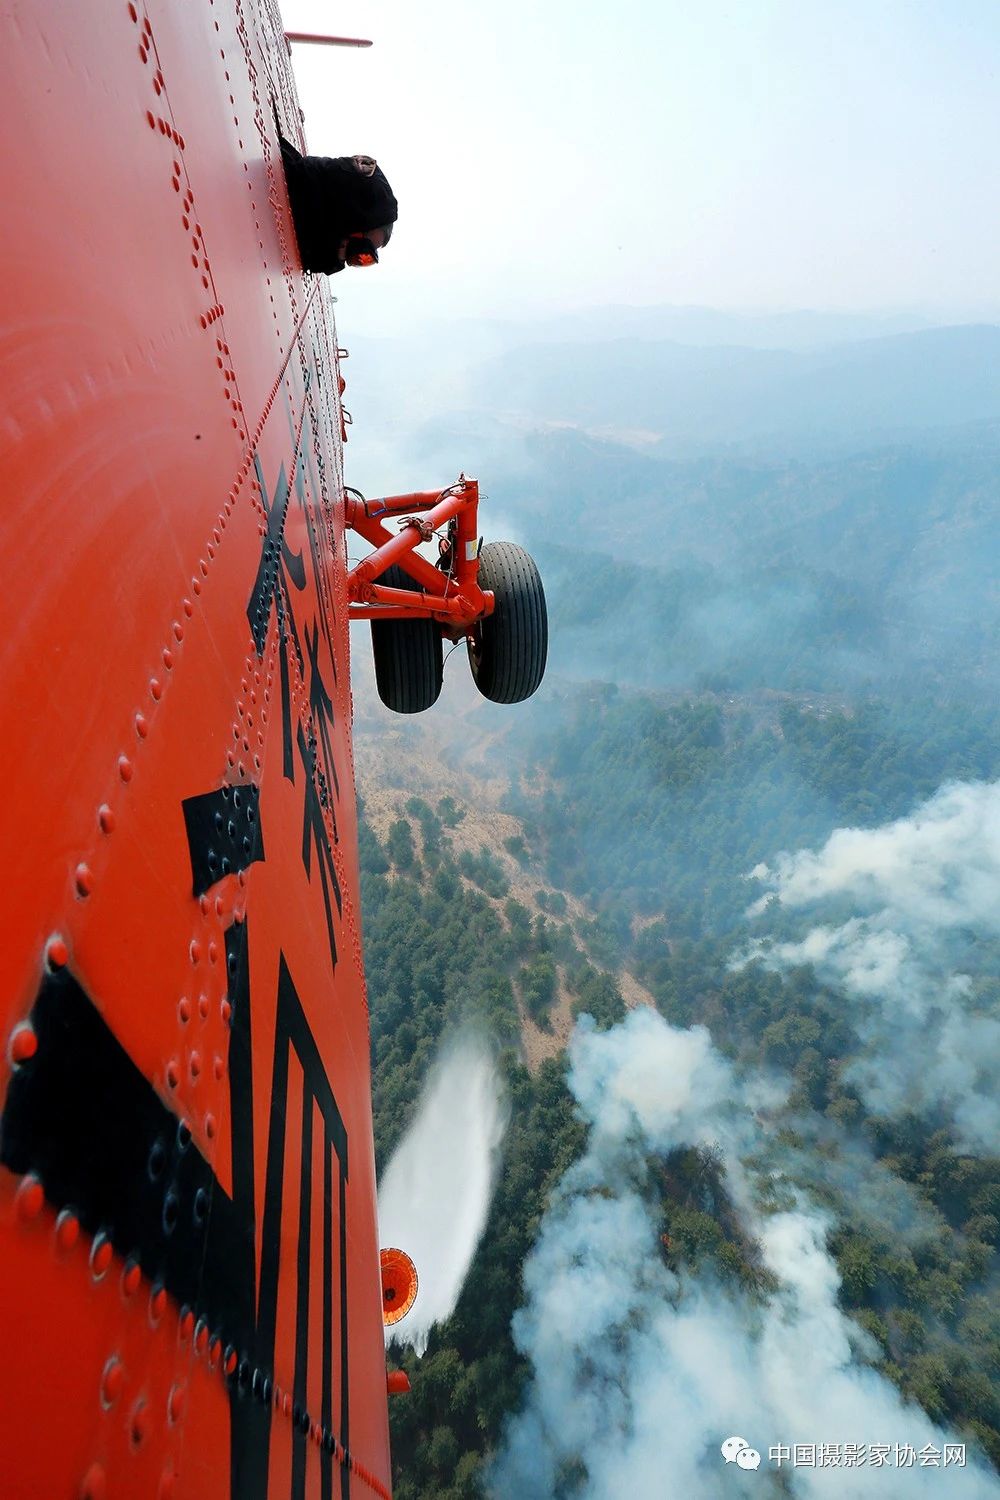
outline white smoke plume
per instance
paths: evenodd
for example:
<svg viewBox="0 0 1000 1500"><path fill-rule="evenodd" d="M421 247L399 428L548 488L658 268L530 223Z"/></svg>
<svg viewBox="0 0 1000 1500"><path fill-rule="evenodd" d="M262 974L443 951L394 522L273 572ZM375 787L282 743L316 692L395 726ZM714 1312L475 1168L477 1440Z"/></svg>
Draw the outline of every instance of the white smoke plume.
<svg viewBox="0 0 1000 1500"><path fill-rule="evenodd" d="M844 920L816 925L799 942L754 943L737 963L757 958L776 971L807 964L845 995L861 1047L846 1074L875 1113L945 1111L954 1124L960 1145L971 1153L1000 1151L1000 1022L963 968L977 941L1000 934L1000 782L946 785L911 816L872 830L838 829L820 850L780 855L771 867L760 865L752 872L771 892L749 910L759 916L774 899L785 909L847 908L854 914Z"/></svg>
<svg viewBox="0 0 1000 1500"><path fill-rule="evenodd" d="M380 1243L404 1249L415 1262L419 1280L418 1299L409 1314L386 1333L424 1353L432 1326L448 1317L455 1307L486 1222L496 1180L508 1111L503 1087L489 1043L476 1032L465 1031L446 1047L430 1071L413 1123L391 1157L380 1183L378 1198Z"/></svg>
<svg viewBox="0 0 1000 1500"><path fill-rule="evenodd" d="M915 1253L939 1241L948 1228L946 1219L912 1185L877 1159L867 1142L816 1112L782 1115L780 1133L770 1142L766 1158L771 1169L787 1178L818 1203L828 1206L838 1219L849 1219L852 1227L865 1229L877 1242L887 1236L906 1245Z"/></svg>
<svg viewBox="0 0 1000 1500"><path fill-rule="evenodd" d="M775 1097L772 1088L740 1082L702 1027L679 1031L643 1008L607 1034L581 1020L570 1046L570 1085L591 1131L586 1155L563 1176L525 1269L525 1305L514 1318L514 1340L533 1368L524 1407L509 1423L487 1483L490 1496L532 1500L626 1500L657 1495L715 1500L724 1496L947 1496L973 1500L1000 1497L1000 1480L973 1462L942 1471L945 1444L955 1441L859 1357L870 1352L867 1337L838 1309L838 1271L826 1248L827 1218L793 1191L794 1208L766 1216L754 1203L769 1185L743 1162L767 1141L764 1113ZM673 1275L658 1254L657 1225L647 1201L648 1161L675 1148L701 1144L721 1149L729 1189L747 1232L755 1236L779 1289L759 1300L706 1276ZM865 1461L854 1468L776 1466L769 1447L796 1444L890 1444L889 1463L881 1469ZM719 1445L737 1433L762 1455L755 1473L724 1461ZM895 1444L912 1446L915 1460L903 1473L895 1464ZM938 1467L920 1463L921 1452L939 1457Z"/></svg>

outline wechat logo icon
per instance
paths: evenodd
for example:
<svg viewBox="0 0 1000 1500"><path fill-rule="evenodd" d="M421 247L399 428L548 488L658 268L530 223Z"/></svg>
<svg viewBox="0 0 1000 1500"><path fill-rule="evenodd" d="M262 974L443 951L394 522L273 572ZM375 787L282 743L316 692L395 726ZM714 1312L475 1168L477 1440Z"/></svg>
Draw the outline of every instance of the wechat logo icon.
<svg viewBox="0 0 1000 1500"><path fill-rule="evenodd" d="M727 1464L734 1462L743 1469L750 1470L755 1470L759 1467L761 1460L761 1454L749 1445L746 1440L738 1436L730 1436L721 1445L721 1452Z"/></svg>

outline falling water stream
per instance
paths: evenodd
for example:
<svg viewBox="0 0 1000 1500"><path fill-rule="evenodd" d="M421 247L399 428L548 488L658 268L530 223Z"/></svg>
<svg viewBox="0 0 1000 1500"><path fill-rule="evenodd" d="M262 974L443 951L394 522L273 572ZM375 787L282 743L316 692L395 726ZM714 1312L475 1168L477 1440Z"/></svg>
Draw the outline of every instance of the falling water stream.
<svg viewBox="0 0 1000 1500"><path fill-rule="evenodd" d="M420 1282L416 1305L391 1334L424 1353L432 1326L448 1317L455 1307L488 1217L507 1117L506 1098L489 1043L476 1033L466 1031L445 1046L429 1074L413 1121L382 1174L378 1202L381 1245L403 1248L415 1262Z"/></svg>

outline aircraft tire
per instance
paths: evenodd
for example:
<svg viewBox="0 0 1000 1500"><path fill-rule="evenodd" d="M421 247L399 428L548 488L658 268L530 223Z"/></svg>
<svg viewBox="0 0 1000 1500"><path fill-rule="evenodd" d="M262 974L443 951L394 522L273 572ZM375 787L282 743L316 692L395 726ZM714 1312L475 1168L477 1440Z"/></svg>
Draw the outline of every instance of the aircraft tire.
<svg viewBox="0 0 1000 1500"><path fill-rule="evenodd" d="M443 641L439 625L431 619L406 619L402 620L375 620L371 621L372 643L377 689L381 701L391 710L403 715L423 712L435 703L441 691L443 670ZM393 565L377 581L388 588L414 588L413 581L400 567Z"/></svg>
<svg viewBox="0 0 1000 1500"><path fill-rule="evenodd" d="M493 542L483 546L479 563L479 585L495 594L495 612L479 623L469 641L470 668L479 691L489 700L506 704L522 702L533 694L541 683L547 658L547 613L542 582L534 561L525 550L513 543Z"/></svg>

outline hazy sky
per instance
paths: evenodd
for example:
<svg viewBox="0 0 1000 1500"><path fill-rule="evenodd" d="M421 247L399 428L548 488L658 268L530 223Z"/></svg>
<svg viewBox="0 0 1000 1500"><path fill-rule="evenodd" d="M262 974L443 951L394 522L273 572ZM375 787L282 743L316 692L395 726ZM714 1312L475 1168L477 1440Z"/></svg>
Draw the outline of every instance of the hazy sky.
<svg viewBox="0 0 1000 1500"><path fill-rule="evenodd" d="M630 0L599 6L590 0L510 0L487 7L472 0L283 0L287 27L373 37L369 51L296 47L295 62L310 149L326 155L366 150L378 156L401 203L398 232L378 271L345 273L332 287L366 323L400 307L500 316L612 303L665 303L764 308L918 308L976 315L1000 308L1000 193L998 187L1000 0Z"/></svg>

